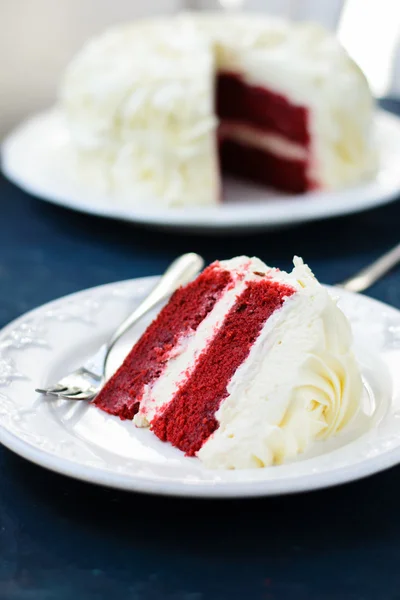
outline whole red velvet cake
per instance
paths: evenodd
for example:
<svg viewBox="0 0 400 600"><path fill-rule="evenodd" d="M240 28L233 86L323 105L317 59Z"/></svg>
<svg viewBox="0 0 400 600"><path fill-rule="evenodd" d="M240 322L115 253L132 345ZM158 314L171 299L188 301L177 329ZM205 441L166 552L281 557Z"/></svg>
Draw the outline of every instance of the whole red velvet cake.
<svg viewBox="0 0 400 600"><path fill-rule="evenodd" d="M298 193L316 189L333 189L356 183L370 177L376 169L376 155L372 135L373 102L365 77L333 35L315 23L294 23L262 15L221 13L188 14L140 21L112 29L88 43L68 67L61 89L61 103L69 132L76 174L91 187L98 187L133 206L201 206L217 204L224 198L221 172L284 191Z"/></svg>

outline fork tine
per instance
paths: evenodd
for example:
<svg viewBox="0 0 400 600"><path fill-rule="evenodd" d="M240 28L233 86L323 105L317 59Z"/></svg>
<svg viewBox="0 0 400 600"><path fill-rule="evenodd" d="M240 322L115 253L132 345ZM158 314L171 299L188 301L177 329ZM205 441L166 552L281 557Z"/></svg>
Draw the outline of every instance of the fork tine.
<svg viewBox="0 0 400 600"><path fill-rule="evenodd" d="M46 395L49 394L56 394L63 391L65 391L69 388L67 386L59 384L46 388L37 388L34 390L38 393Z"/></svg>
<svg viewBox="0 0 400 600"><path fill-rule="evenodd" d="M59 395L68 396L76 396L83 393L83 390L79 388L75 387L70 387L72 388L67 388L64 390L60 392L58 392Z"/></svg>
<svg viewBox="0 0 400 600"><path fill-rule="evenodd" d="M58 394L58 397L62 399L79 401L90 400L94 398L97 395L95 391L91 393L80 390L78 392L74 393L63 392Z"/></svg>

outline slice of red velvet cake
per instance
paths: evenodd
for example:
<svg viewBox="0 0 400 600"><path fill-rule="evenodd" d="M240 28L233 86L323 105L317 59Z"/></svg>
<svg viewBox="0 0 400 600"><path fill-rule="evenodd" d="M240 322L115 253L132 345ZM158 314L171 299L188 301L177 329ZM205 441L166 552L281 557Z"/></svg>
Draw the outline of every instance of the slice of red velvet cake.
<svg viewBox="0 0 400 600"><path fill-rule="evenodd" d="M269 268L257 258L239 257L231 260L213 263L193 282L177 291L133 348L123 364L95 400L96 405L107 412L125 419L133 419L136 426L148 427L163 441L169 442L190 456L198 456L207 466L215 468L242 468L267 466L295 456L315 440L332 435L346 425L358 409L361 392L361 379L351 348L351 334L346 318L300 258L295 260L295 267L290 274Z"/></svg>

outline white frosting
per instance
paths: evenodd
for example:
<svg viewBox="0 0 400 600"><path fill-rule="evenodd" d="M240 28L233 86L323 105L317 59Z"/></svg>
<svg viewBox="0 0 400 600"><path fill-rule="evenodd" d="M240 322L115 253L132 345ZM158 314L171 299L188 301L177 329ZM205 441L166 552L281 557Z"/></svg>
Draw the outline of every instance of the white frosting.
<svg viewBox="0 0 400 600"><path fill-rule="evenodd" d="M217 124L214 112L214 79L216 70L234 70L251 83L263 85L310 109L310 127L312 134L312 158L309 169L309 177L322 187L338 187L369 176L375 167L376 158L371 147L371 127L372 99L364 77L335 39L317 25L300 25L256 15L203 14L144 21L116 28L88 43L67 69L60 95L75 151L77 173L91 185L114 192L117 197L126 197L131 204L149 201L170 206L211 204L218 202L220 193L215 129Z"/></svg>
<svg viewBox="0 0 400 600"><path fill-rule="evenodd" d="M276 273L274 279L295 287L299 291L286 300L282 308L268 320L245 362L237 370L228 387L229 395L215 414L220 426L197 453L207 467L227 469L261 467L280 463L301 453L316 439L325 439L341 430L359 410L362 387L359 371L351 349L351 333L347 320L328 293L317 281L300 259L296 259L292 274Z"/></svg>
<svg viewBox="0 0 400 600"><path fill-rule="evenodd" d="M218 137L236 141L244 145L265 150L271 153L288 160L299 161L306 161L309 154L305 147L289 140L289 139L275 133L260 133L252 127L242 123L229 122L225 122L219 126Z"/></svg>

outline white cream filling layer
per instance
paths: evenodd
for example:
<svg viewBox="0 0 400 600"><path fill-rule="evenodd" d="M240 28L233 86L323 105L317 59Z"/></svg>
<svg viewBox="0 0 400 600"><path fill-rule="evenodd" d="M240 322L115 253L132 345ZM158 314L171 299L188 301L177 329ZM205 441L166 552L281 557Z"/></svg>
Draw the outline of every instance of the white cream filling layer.
<svg viewBox="0 0 400 600"><path fill-rule="evenodd" d="M298 260L292 275L278 273L277 278L292 286L294 278L302 291L288 298L281 309L268 320L247 359L237 370L228 386L229 395L215 414L220 426L197 453L207 467L228 469L261 467L280 463L304 451L314 440L331 436L344 427L359 409L362 386L359 371L351 350L351 334L347 320L325 289L318 284L307 267Z"/></svg>
<svg viewBox="0 0 400 600"><path fill-rule="evenodd" d="M306 161L309 157L309 151L302 145L294 142L283 136L276 133L270 133L258 131L255 128L243 123L224 121L219 125L218 133L220 138L225 139L233 140L250 147L264 150L271 153L288 160L299 161Z"/></svg>
<svg viewBox="0 0 400 600"><path fill-rule="evenodd" d="M134 419L135 426L147 428L160 408L165 409L172 400L174 395L190 375L196 365L196 361L212 340L223 323L225 317L235 303L239 295L243 292L249 281L261 279L253 271L266 271L265 264L255 258L238 257L229 261L221 261L221 268L229 270L236 281L234 287L226 290L208 315L200 324L193 334L182 339L178 347L174 348L172 354L162 375L152 384L145 387L144 394L140 404L140 408Z"/></svg>

